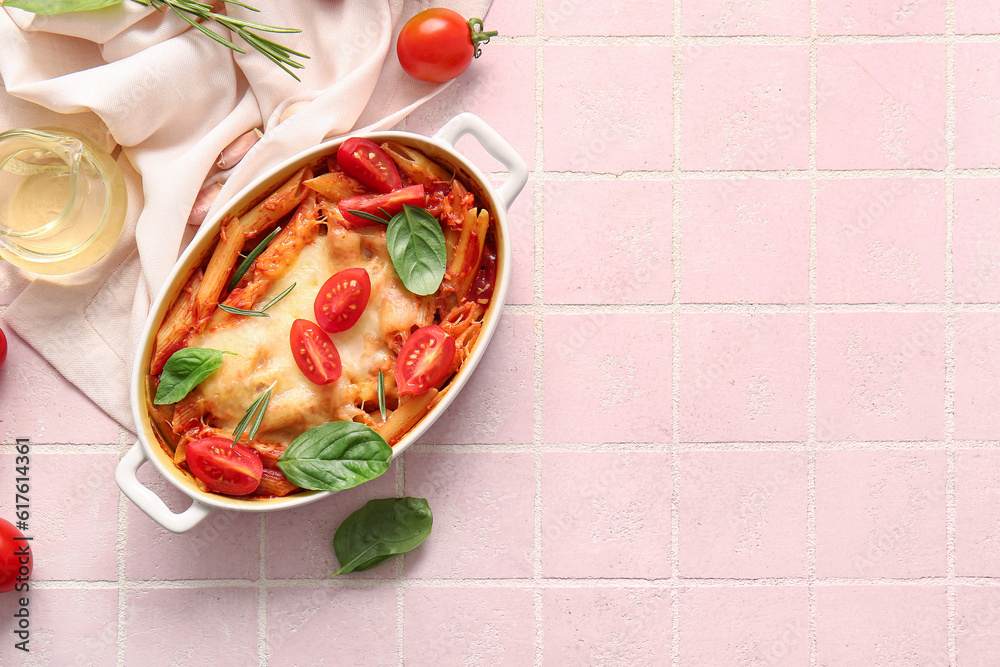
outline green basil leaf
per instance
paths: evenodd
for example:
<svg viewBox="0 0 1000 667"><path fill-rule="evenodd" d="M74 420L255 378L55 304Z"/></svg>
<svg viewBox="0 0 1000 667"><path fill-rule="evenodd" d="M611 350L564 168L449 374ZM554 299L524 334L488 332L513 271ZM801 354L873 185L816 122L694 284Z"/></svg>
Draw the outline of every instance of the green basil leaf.
<svg viewBox="0 0 1000 667"><path fill-rule="evenodd" d="M437 291L443 279L447 262L447 253L444 235L439 221L427 211L416 206L404 205L403 211L394 216L388 225L386 233L387 246L393 265L403 284L408 290L418 295L429 295Z"/></svg>
<svg viewBox="0 0 1000 667"><path fill-rule="evenodd" d="M367 570L395 557L410 551L420 545L431 533L433 518L428 502L421 498L406 497L372 500L348 517L338 528L334 536L333 545L340 567L332 576Z"/></svg>
<svg viewBox="0 0 1000 667"><path fill-rule="evenodd" d="M224 355L234 353L205 348L190 347L179 350L172 355L164 365L156 395L153 402L157 405L173 404L179 401L204 380L221 367Z"/></svg>
<svg viewBox="0 0 1000 667"><path fill-rule="evenodd" d="M377 477L388 470L393 451L381 436L368 426L348 421L336 421L311 428L295 438L278 460L277 465L291 482L303 488L314 490L339 491L353 487Z"/></svg>
<svg viewBox="0 0 1000 667"><path fill-rule="evenodd" d="M53 15L79 11L87 11L120 4L124 0L4 0L3 7L13 7L37 14L46 15Z"/></svg>

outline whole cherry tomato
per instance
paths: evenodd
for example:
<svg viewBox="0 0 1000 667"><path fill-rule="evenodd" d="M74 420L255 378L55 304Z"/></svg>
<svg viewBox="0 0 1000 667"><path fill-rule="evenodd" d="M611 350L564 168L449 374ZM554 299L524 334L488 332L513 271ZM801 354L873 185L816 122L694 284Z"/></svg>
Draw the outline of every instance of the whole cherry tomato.
<svg viewBox="0 0 1000 667"><path fill-rule="evenodd" d="M6 358L7 354L7 341L2 329L0 329L0 367L2 367Z"/></svg>
<svg viewBox="0 0 1000 667"><path fill-rule="evenodd" d="M229 495L246 495L257 489L261 479L263 466L259 455L250 448L221 437L209 437L189 442L186 451L186 461L193 474L213 491Z"/></svg>
<svg viewBox="0 0 1000 667"><path fill-rule="evenodd" d="M456 352L456 342L438 325L429 325L420 328L408 337L403 345L397 358L395 373L396 384L400 395L409 394L417 395L439 385L451 372Z"/></svg>
<svg viewBox="0 0 1000 667"><path fill-rule="evenodd" d="M325 282L314 301L314 312L317 322L322 329L330 333L338 333L350 329L359 320L367 305L371 294L371 285L370 276L364 268L355 267L338 272Z"/></svg>
<svg viewBox="0 0 1000 667"><path fill-rule="evenodd" d="M0 518L0 593L14 590L27 591L27 581L32 570L33 564L29 543L14 525Z"/></svg>
<svg viewBox="0 0 1000 667"><path fill-rule="evenodd" d="M483 32L483 21L477 18L467 20L460 14L448 8L431 8L418 13L403 26L397 41L397 54L401 65L406 72L415 78L431 82L445 82L458 76L467 69L474 57L479 57L481 44L488 43L490 38L497 35L497 31Z"/></svg>

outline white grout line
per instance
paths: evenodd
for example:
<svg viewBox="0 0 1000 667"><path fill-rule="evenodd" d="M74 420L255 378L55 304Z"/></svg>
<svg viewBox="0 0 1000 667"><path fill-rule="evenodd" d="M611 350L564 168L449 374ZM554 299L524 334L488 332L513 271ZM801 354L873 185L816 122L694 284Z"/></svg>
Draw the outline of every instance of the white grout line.
<svg viewBox="0 0 1000 667"><path fill-rule="evenodd" d="M544 445L543 411L544 387L544 316L542 306L544 302L544 249L545 181L541 174L544 169L544 48L538 46L535 53L535 140L534 153L536 174L533 175L533 250L532 303L529 307L533 325L533 386L534 398L533 459L535 479L533 517L533 580L540 581L543 577L543 457L541 451ZM533 591L533 605L535 628L535 649L534 662L537 667L541 667L544 660L544 599L540 587ZM535 0L535 26L538 39L544 41L544 0Z"/></svg>
<svg viewBox="0 0 1000 667"><path fill-rule="evenodd" d="M117 565L117 582L118 595L117 618L116 667L124 667L127 632L127 603L126 596L128 588L126 582L127 520L128 507L131 502L120 492L118 499L118 528L115 546L118 560ZM37 585L32 581L32 587Z"/></svg>
<svg viewBox="0 0 1000 667"><path fill-rule="evenodd" d="M955 307L951 305L954 301L953 236L955 209L954 193L955 183L955 46L954 33L955 27L954 0L946 0L946 33L953 38L948 40L946 48L946 106L945 135L947 155L945 174L946 208L946 229L944 266L945 274L945 302L949 304L945 330L945 439L947 458L945 499L946 511L946 567L948 582L946 593L947 599L947 642L948 662L953 667L957 666L957 619L955 577L955 524L956 518L955 501L954 400L955 374Z"/></svg>
<svg viewBox="0 0 1000 667"><path fill-rule="evenodd" d="M262 513L258 518L258 547L259 551L258 574L258 613L257 617L258 639L258 661L259 667L267 667L269 659L269 649L267 639L267 588L266 565L266 514Z"/></svg>
<svg viewBox="0 0 1000 667"><path fill-rule="evenodd" d="M769 577L747 578L723 577L637 578L582 577L514 578L408 578L403 580L387 579L303 579L269 579L266 588L302 588L363 589L397 587L402 589L417 588L487 588L506 587L526 589L591 588L645 588L683 590L694 586L713 587L814 586L819 587L850 586L876 587L887 586L908 586L945 587L952 585L970 586L1000 590L1000 577L949 576L927 576L911 578L891 577ZM123 586L117 581L84 581L76 580L38 581L31 588L39 590L73 590L77 589L100 590L183 590L195 588L225 588L257 590L260 582L249 579L199 579L155 580L130 580Z"/></svg>
<svg viewBox="0 0 1000 667"><path fill-rule="evenodd" d="M681 210L683 193L680 177L682 169L682 127L684 51L681 42L683 13L681 0L674 0L673 13L673 92L672 109L673 131L673 168L670 174L672 194L671 219L672 223L671 248L673 275L673 285L671 305L671 424L670 462L671 482L671 542L668 554L671 567L671 582L677 582L680 578L680 494L681 476L679 447L680 437L680 400L681 366L680 318L677 307L681 301L682 277L683 271ZM672 667L681 667L681 598L678 591L672 590L671 595L671 611Z"/></svg>
<svg viewBox="0 0 1000 667"><path fill-rule="evenodd" d="M809 374L807 394L807 521L806 558L808 585L808 629L810 667L816 667L819 658L818 647L816 575L816 476L817 456L816 452L817 432L817 320L816 307L818 259L817 247L818 229L818 180L821 174L817 168L818 122L818 0L810 0L811 35L809 41L809 180L810 184L809 227L808 323L809 335Z"/></svg>
<svg viewBox="0 0 1000 667"><path fill-rule="evenodd" d="M404 554L394 561L394 579L396 587L396 627L397 661L398 667L403 667L404 663L405 635L405 589L398 583L404 581L405 563L406 555ZM395 489L397 497L405 497L405 455L397 458L395 462Z"/></svg>
<svg viewBox="0 0 1000 667"><path fill-rule="evenodd" d="M812 43L844 45L857 44L890 44L925 43L938 44L957 43L1000 43L1000 34L942 34L938 33L891 35L837 35L817 34L810 36L766 35L685 35L681 36L667 35L626 35L614 36L592 35L526 36L498 36L492 39L495 44L537 46L661 46L720 46L727 45L750 46L806 46Z"/></svg>

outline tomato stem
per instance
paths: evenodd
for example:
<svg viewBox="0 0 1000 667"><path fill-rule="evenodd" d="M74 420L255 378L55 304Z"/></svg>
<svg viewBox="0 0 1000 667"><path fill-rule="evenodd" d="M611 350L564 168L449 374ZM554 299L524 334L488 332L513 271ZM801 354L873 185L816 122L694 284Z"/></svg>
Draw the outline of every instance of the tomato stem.
<svg viewBox="0 0 1000 667"><path fill-rule="evenodd" d="M478 18L471 18L468 22L470 28L471 40L475 50L474 57L477 58L481 56L481 45L488 44L491 37L499 35L498 31L493 31L485 32L483 20Z"/></svg>

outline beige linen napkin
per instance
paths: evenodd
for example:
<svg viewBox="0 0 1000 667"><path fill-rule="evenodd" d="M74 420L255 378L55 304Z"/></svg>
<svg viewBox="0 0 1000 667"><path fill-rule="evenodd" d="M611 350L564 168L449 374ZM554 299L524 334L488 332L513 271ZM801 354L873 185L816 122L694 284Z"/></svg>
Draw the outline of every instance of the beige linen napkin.
<svg viewBox="0 0 1000 667"><path fill-rule="evenodd" d="M251 48L242 56L207 38L169 12L161 14L132 2L93 12L46 17L0 8L0 128L56 126L83 132L111 150L122 147L118 159L129 188L128 226L122 240L105 260L88 270L60 279L35 278L4 313L4 320L58 370L121 424L133 430L128 394L131 367L151 298L157 294L183 246L187 215L219 152L239 135L255 127L265 127L264 137L230 173L215 205L220 206L265 169L325 138L357 130L389 128L444 87L413 80L403 73L394 54L395 35L403 21L427 6L415 0L256 0L257 15L230 4L231 14L268 24L302 28L302 34L278 35L280 42L311 57L297 82ZM467 16L484 16L491 0L449 0L446 4ZM22 284L26 277L4 261L0 265L0 287ZM282 111L295 102L309 102L280 125Z"/></svg>

